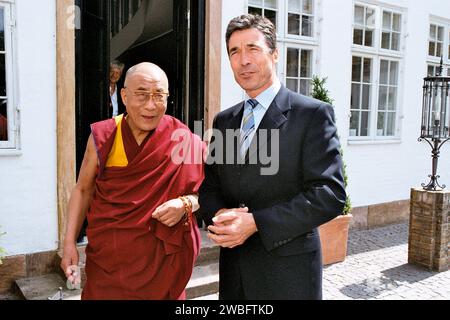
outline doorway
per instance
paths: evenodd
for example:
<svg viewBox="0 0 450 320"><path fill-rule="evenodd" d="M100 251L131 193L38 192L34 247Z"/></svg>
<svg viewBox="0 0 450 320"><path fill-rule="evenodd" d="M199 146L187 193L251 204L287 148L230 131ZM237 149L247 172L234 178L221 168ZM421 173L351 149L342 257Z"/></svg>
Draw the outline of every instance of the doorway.
<svg viewBox="0 0 450 320"><path fill-rule="evenodd" d="M109 65L111 61L117 60L125 64L125 71L136 63L147 61L158 65L168 74L170 95L168 103L167 114L177 118L189 126L193 131L195 121L204 121L205 9L205 0L75 0L80 12L81 28L76 31L76 172L78 176L90 132L90 124L107 119L109 115ZM118 88L123 88L124 74L118 84ZM78 240L84 240L84 228Z"/></svg>

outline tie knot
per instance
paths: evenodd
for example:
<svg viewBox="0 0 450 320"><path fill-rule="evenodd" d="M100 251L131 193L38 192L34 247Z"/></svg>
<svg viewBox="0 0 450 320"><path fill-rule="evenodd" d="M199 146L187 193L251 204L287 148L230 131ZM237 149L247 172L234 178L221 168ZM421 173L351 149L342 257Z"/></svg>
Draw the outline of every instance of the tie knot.
<svg viewBox="0 0 450 320"><path fill-rule="evenodd" d="M249 105L250 105L252 109L255 109L258 104L258 101L254 99L250 99L247 101Z"/></svg>

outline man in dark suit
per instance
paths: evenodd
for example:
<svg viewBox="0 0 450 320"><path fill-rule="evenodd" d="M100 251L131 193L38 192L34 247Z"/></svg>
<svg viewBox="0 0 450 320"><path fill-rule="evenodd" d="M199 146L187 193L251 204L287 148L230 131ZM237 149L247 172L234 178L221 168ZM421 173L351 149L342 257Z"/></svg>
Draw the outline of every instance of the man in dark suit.
<svg viewBox="0 0 450 320"><path fill-rule="evenodd" d="M295 93L282 86L276 75L276 65L278 58L275 27L269 20L258 16L245 15L233 19L229 24L226 37L229 56L236 81L247 92L247 100L216 115L205 173L206 177L200 189L201 216L208 226L208 237L221 246L220 261L220 299L230 300L243 299L322 299L322 267L320 243L317 227L342 213L346 197L344 185L342 160L339 151L340 146L334 121L334 114L331 106L314 99ZM270 168L266 157L270 153ZM236 130L237 134L229 135L230 131Z"/></svg>

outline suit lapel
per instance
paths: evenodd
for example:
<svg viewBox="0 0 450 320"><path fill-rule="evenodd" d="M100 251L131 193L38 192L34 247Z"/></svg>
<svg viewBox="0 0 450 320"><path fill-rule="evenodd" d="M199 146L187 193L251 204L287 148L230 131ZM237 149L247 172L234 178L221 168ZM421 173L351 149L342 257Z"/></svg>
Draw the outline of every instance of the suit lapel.
<svg viewBox="0 0 450 320"><path fill-rule="evenodd" d="M269 107L260 124L248 150L246 156L246 161L248 161L251 155L257 152L271 141L271 129L277 129L283 125L287 120L285 113L292 108L290 106L289 91L283 85L272 103ZM263 129L267 132L267 139L260 139L260 134Z"/></svg>

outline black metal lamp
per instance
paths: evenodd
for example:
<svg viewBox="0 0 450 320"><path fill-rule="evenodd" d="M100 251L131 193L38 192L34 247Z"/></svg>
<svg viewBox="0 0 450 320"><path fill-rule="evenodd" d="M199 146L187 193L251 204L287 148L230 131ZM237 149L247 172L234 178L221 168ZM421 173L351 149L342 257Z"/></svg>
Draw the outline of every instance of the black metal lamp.
<svg viewBox="0 0 450 320"><path fill-rule="evenodd" d="M418 141L425 141L432 147L432 175L428 176L432 179L427 185L422 184L423 189L431 191L432 190L445 189L445 185L441 186L438 182L437 167L441 146L450 139L450 101L449 97L450 85L450 77L446 77L442 76L443 62L441 57L441 64L436 75L424 78L423 94L422 117L421 136Z"/></svg>

